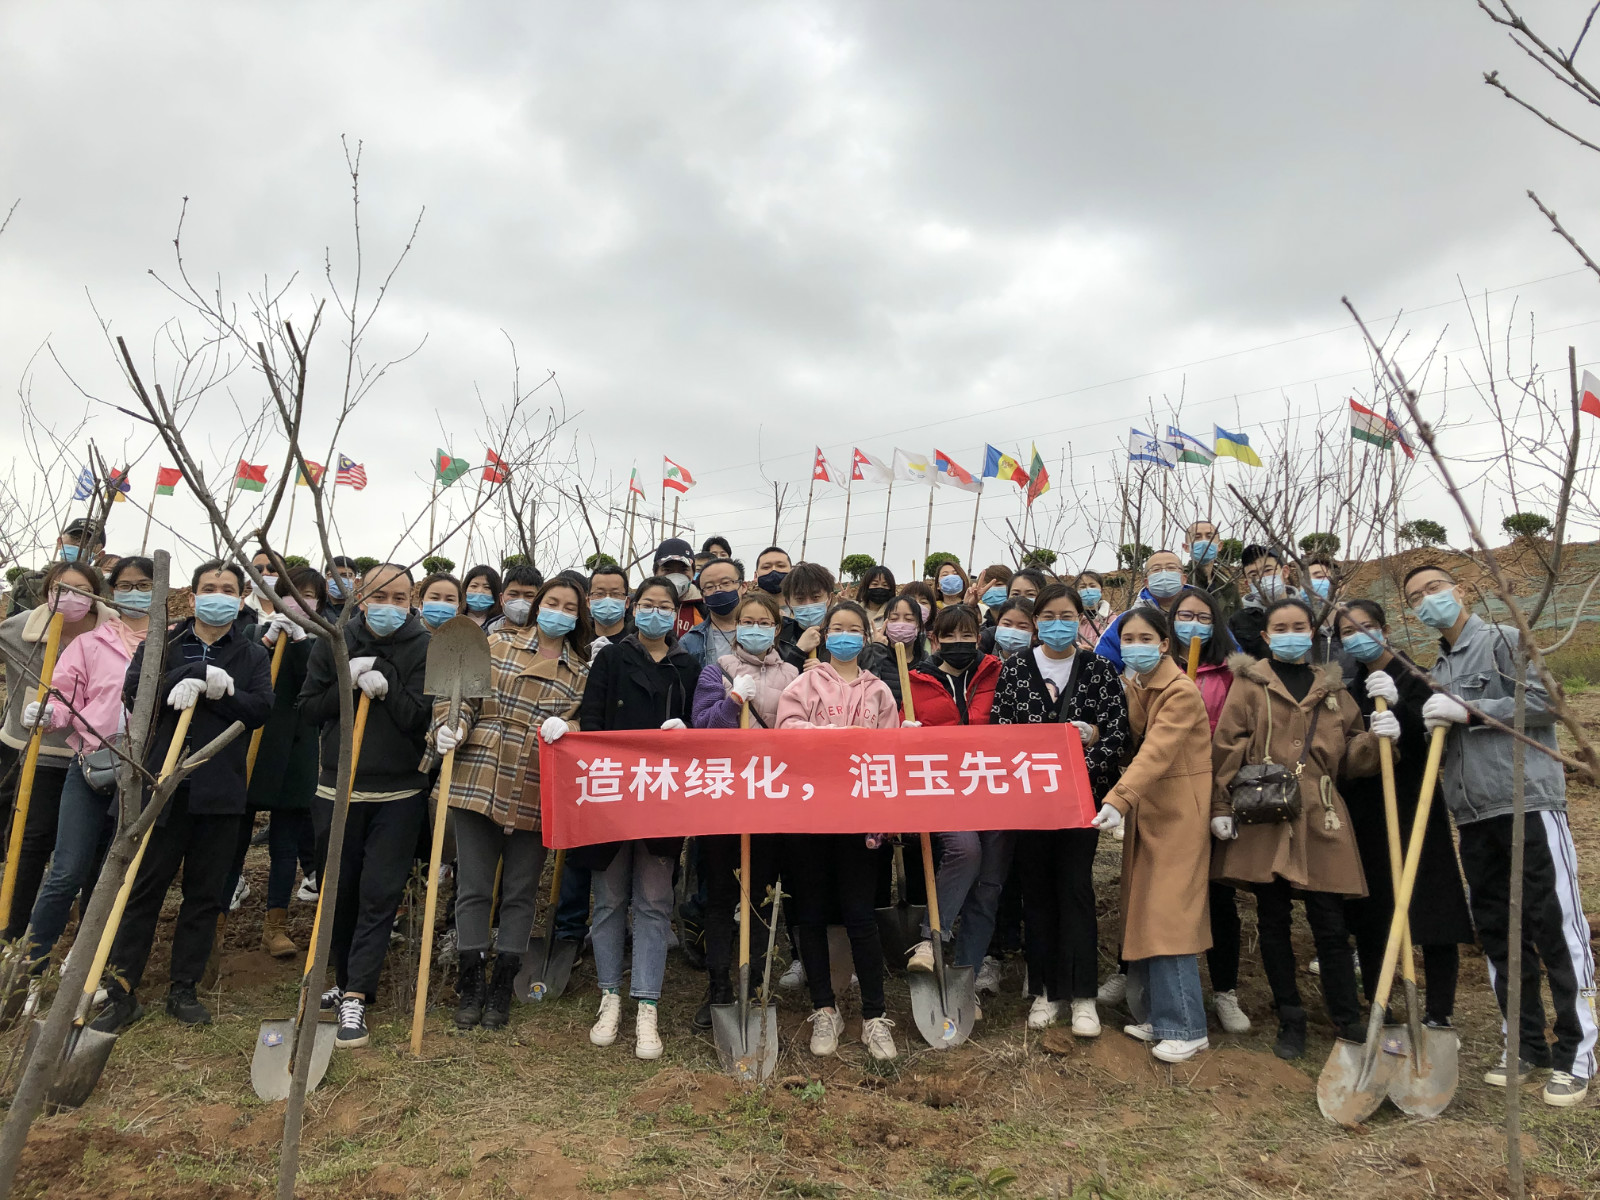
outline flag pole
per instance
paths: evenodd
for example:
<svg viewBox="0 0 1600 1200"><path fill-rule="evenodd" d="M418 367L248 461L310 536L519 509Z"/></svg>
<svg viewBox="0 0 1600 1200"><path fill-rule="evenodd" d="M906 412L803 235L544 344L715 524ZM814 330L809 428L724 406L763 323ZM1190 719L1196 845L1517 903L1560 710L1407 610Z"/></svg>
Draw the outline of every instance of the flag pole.
<svg viewBox="0 0 1600 1200"><path fill-rule="evenodd" d="M679 506L681 499L681 495L675 495L672 520L672 536L677 538L678 532Z"/></svg>
<svg viewBox="0 0 1600 1200"><path fill-rule="evenodd" d="M159 493L159 482L160 476L158 467L157 483L152 492L152 497L147 512L147 519L143 537L141 542L140 555L145 556L153 520L153 509L155 501Z"/></svg>
<svg viewBox="0 0 1600 1200"><path fill-rule="evenodd" d="M484 480L482 472L474 496L473 507L469 519L466 546L464 554L464 570L469 570L471 566L471 550Z"/></svg>
<svg viewBox="0 0 1600 1200"><path fill-rule="evenodd" d="M291 541L293 518L299 483L298 467L296 468L297 474L296 482L291 488L291 500L288 512L283 542L282 553L286 555L291 552Z"/></svg>
<svg viewBox="0 0 1600 1200"><path fill-rule="evenodd" d="M971 575L975 569L975 545L979 522L979 510L981 503L983 484L980 477L978 491L975 498L974 515L969 546L968 567L968 574Z"/></svg>
<svg viewBox="0 0 1600 1200"><path fill-rule="evenodd" d="M438 491L437 463L436 465L436 474L432 485L430 497L430 520L428 546L430 555L435 552L436 503Z"/></svg>
<svg viewBox="0 0 1600 1200"><path fill-rule="evenodd" d="M800 550L800 560L805 562L809 531L809 523L811 515L816 477L816 467L814 462L812 478L808 490L806 513L803 527L802 542Z"/></svg>
<svg viewBox="0 0 1600 1200"><path fill-rule="evenodd" d="M847 492L846 507L844 517L844 526L841 541L840 574L843 574L843 561L847 554L848 533L855 468L854 458L852 458L850 475L847 481Z"/></svg>
<svg viewBox="0 0 1600 1200"><path fill-rule="evenodd" d="M1345 550L1347 557L1353 554L1355 508L1354 483L1354 438L1352 434L1347 447L1347 534L1345 544Z"/></svg>
<svg viewBox="0 0 1600 1200"><path fill-rule="evenodd" d="M885 519L883 543L880 555L880 561L886 561L887 553L887 545L889 530L890 511L892 503L892 495L894 479L890 477L886 498Z"/></svg>
<svg viewBox="0 0 1600 1200"><path fill-rule="evenodd" d="M661 526L661 530L664 535L666 525L666 477L665 458L663 457L660 514Z"/></svg>
<svg viewBox="0 0 1600 1200"><path fill-rule="evenodd" d="M935 488L934 484L930 482L930 494L925 533L925 541L924 560L931 552L931 528L934 510Z"/></svg>

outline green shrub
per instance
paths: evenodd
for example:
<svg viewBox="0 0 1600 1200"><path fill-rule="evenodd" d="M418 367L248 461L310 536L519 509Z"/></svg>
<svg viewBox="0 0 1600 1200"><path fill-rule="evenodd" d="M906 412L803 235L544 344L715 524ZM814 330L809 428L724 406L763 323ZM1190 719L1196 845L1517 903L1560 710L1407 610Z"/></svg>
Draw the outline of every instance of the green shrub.
<svg viewBox="0 0 1600 1200"><path fill-rule="evenodd" d="M1299 540L1299 546L1302 552L1309 555L1318 554L1336 554L1341 546L1341 541L1336 534L1329 532L1315 532L1306 535Z"/></svg>
<svg viewBox="0 0 1600 1200"><path fill-rule="evenodd" d="M1025 553L1022 557L1021 563L1024 568L1033 568L1048 572L1052 570L1058 558L1056 551L1043 548L1036 548Z"/></svg>
<svg viewBox="0 0 1600 1200"><path fill-rule="evenodd" d="M924 564L924 577L930 580L934 578L940 566L946 562L961 566L961 560L958 555L947 552L934 552L926 557Z"/></svg>
<svg viewBox="0 0 1600 1200"><path fill-rule="evenodd" d="M1444 544L1447 540L1447 531L1441 524L1427 519L1419 519L1403 523L1397 532L1401 541L1412 546L1429 547Z"/></svg>
<svg viewBox="0 0 1600 1200"><path fill-rule="evenodd" d="M455 564L453 560L447 557L436 555L423 558L421 565L424 572L430 574L448 573L454 570Z"/></svg>
<svg viewBox="0 0 1600 1200"><path fill-rule="evenodd" d="M845 556L840 565L842 573L848 576L854 581L858 582L867 571L878 564L872 556L862 553L857 553Z"/></svg>
<svg viewBox="0 0 1600 1200"><path fill-rule="evenodd" d="M592 573L600 566L618 566L617 560L611 555L601 552L597 552L584 560L584 568Z"/></svg>
<svg viewBox="0 0 1600 1200"><path fill-rule="evenodd" d="M1515 538L1538 538L1549 532L1552 526L1549 519L1540 514L1528 512L1518 512L1504 518L1502 522L1503 531Z"/></svg>

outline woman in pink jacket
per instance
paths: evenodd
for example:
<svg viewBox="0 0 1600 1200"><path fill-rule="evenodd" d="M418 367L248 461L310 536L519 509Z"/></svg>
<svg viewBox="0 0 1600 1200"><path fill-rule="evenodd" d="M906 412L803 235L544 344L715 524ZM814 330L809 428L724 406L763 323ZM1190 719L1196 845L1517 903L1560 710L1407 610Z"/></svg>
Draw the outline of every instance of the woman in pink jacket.
<svg viewBox="0 0 1600 1200"><path fill-rule="evenodd" d="M789 840L787 861L798 942L813 1005L810 1050L820 1057L835 1052L843 1027L831 981L827 926L837 911L847 929L861 993L863 1020L862 1040L873 1059L887 1060L898 1056L890 1021L885 1014L883 953L874 910L877 862L864 834L797 835ZM883 682L858 664L871 629L870 618L858 604L841 600L829 610L822 625L829 661L812 661L780 697L777 712L779 728L853 727L891 730L901 724L893 695Z"/></svg>

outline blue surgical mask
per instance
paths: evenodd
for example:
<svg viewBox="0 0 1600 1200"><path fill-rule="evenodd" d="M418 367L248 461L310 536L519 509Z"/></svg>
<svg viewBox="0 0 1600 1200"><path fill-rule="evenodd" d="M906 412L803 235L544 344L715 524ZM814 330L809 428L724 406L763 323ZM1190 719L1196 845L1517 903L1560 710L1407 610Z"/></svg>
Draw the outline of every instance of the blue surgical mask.
<svg viewBox="0 0 1600 1200"><path fill-rule="evenodd" d="M456 605L440 601L430 601L423 604L421 610L422 620L430 629L436 628L457 615L458 610Z"/></svg>
<svg viewBox="0 0 1600 1200"><path fill-rule="evenodd" d="M1202 540L1194 543L1190 548L1191 560L1198 565L1208 565L1216 560L1218 552L1216 544L1208 540Z"/></svg>
<svg viewBox="0 0 1600 1200"><path fill-rule="evenodd" d="M619 598L610 597L596 598L590 602L591 613L596 623L603 626L608 626L614 624L622 619L625 613L625 601Z"/></svg>
<svg viewBox="0 0 1600 1200"><path fill-rule="evenodd" d="M1029 647L1032 643L1032 635L1028 630L1009 627L997 627L995 631L995 644L1004 653L1009 654Z"/></svg>
<svg viewBox="0 0 1600 1200"><path fill-rule="evenodd" d="M841 632L827 635L825 642L827 650L832 658L847 662L855 660L864 649L865 639L862 634Z"/></svg>
<svg viewBox="0 0 1600 1200"><path fill-rule="evenodd" d="M1203 646L1210 641L1213 626L1204 622L1186 621L1175 622L1175 633L1180 643L1186 647L1197 637Z"/></svg>
<svg viewBox="0 0 1600 1200"><path fill-rule="evenodd" d="M776 630L767 626L741 625L736 628L736 641L741 648L754 655L763 655L772 648L776 635Z"/></svg>
<svg viewBox="0 0 1600 1200"><path fill-rule="evenodd" d="M408 609L393 605L369 603L365 610L365 619L368 627L376 636L383 637L391 635L404 625L409 615Z"/></svg>
<svg viewBox="0 0 1600 1200"><path fill-rule="evenodd" d="M1312 578L1310 582L1311 591L1319 598L1326 600L1331 596L1331 580L1327 578Z"/></svg>
<svg viewBox="0 0 1600 1200"><path fill-rule="evenodd" d="M676 613L669 609L650 609L635 609L635 627L642 636L653 640L664 637L675 627Z"/></svg>
<svg viewBox="0 0 1600 1200"><path fill-rule="evenodd" d="M1309 633L1288 632L1270 635L1270 647L1273 657L1282 662L1298 662L1311 652L1314 637Z"/></svg>
<svg viewBox="0 0 1600 1200"><path fill-rule="evenodd" d="M1074 645L1078 639L1079 622L1075 620L1057 619L1039 621L1037 627L1040 640L1045 646L1055 650L1064 650Z"/></svg>
<svg viewBox="0 0 1600 1200"><path fill-rule="evenodd" d="M491 594L483 592L468 592L466 599L466 605L469 611L476 613L482 613L493 607L494 599Z"/></svg>
<svg viewBox="0 0 1600 1200"><path fill-rule="evenodd" d="M1451 628L1460 616L1461 606L1452 588L1426 596L1414 611L1421 622L1437 630L1445 630Z"/></svg>
<svg viewBox="0 0 1600 1200"><path fill-rule="evenodd" d="M1158 599L1169 599L1183 588L1183 577L1181 571L1163 570L1149 573L1146 586L1150 594Z"/></svg>
<svg viewBox="0 0 1600 1200"><path fill-rule="evenodd" d="M1121 645L1121 654L1125 665L1140 675L1148 674L1158 666L1164 656L1159 646L1146 643L1135 643Z"/></svg>
<svg viewBox="0 0 1600 1200"><path fill-rule="evenodd" d="M564 636L572 631L576 625L576 615L552 608L543 607L538 610L536 619L539 630L546 635L552 637Z"/></svg>
<svg viewBox="0 0 1600 1200"><path fill-rule="evenodd" d="M1102 590L1098 588L1079 588L1079 594L1086 611L1093 611L1099 608L1102 598Z"/></svg>
<svg viewBox="0 0 1600 1200"><path fill-rule="evenodd" d="M60 548L60 557L62 561L69 563L74 563L79 560L80 550L78 546L70 544L63 544Z"/></svg>
<svg viewBox="0 0 1600 1200"><path fill-rule="evenodd" d="M1282 597L1285 593L1285 586L1280 576L1275 574L1263 576L1259 579L1255 589L1259 598L1264 601L1274 601Z"/></svg>
<svg viewBox="0 0 1600 1200"><path fill-rule="evenodd" d="M335 600L342 599L345 595L345 581L338 575L330 573L327 577L326 582L327 591L330 598Z"/></svg>
<svg viewBox="0 0 1600 1200"><path fill-rule="evenodd" d="M1355 632L1344 635L1341 641L1343 649L1359 663L1369 663L1378 659L1386 651L1386 645L1380 633Z"/></svg>
<svg viewBox="0 0 1600 1200"><path fill-rule="evenodd" d="M964 586L960 577L954 574L950 574L942 577L939 581L939 590L946 596L953 596L958 595L964 591Z"/></svg>
<svg viewBox="0 0 1600 1200"><path fill-rule="evenodd" d="M810 629L820 624L826 615L828 606L824 603L794 605L791 609L791 613L795 621L804 629Z"/></svg>
<svg viewBox="0 0 1600 1200"><path fill-rule="evenodd" d="M1008 594L1005 587L992 587L983 592L982 601L988 607L997 607L1005 602Z"/></svg>
<svg viewBox="0 0 1600 1200"><path fill-rule="evenodd" d="M194 606L196 617L205 624L216 626L228 625L237 617L240 607L240 598L219 593L203 594L195 598Z"/></svg>
<svg viewBox="0 0 1600 1200"><path fill-rule="evenodd" d="M122 608L139 612L147 612L152 604L153 592L128 589L118 589L114 594L114 598L117 605Z"/></svg>

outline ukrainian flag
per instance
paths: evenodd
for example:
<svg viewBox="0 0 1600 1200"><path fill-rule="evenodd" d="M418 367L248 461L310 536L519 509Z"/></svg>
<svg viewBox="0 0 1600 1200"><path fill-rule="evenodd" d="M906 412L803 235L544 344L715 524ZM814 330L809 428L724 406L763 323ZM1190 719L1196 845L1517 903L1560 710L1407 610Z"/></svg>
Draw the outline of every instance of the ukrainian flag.
<svg viewBox="0 0 1600 1200"><path fill-rule="evenodd" d="M1214 426L1215 436L1214 450L1217 456L1233 458L1249 466L1260 467L1262 463L1258 456L1250 447L1248 436L1241 434L1228 432L1219 426Z"/></svg>

